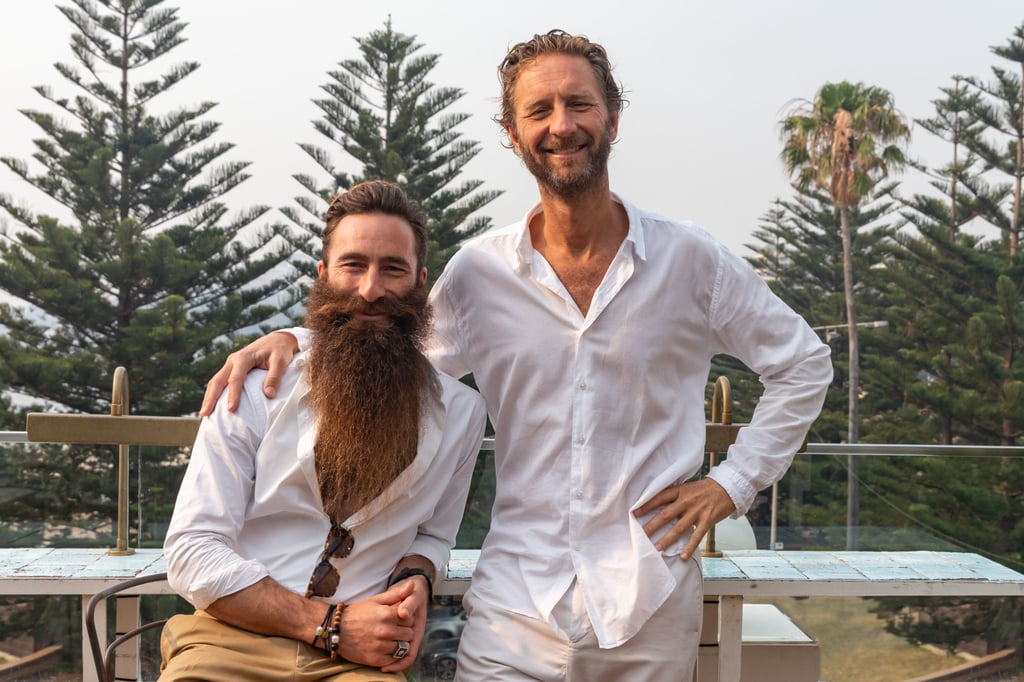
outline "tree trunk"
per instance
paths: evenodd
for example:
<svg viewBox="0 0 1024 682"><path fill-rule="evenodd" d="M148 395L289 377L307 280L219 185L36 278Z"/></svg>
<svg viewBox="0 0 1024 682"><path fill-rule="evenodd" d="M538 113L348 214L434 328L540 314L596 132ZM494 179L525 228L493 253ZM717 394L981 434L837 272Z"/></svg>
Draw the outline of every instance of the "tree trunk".
<svg viewBox="0 0 1024 682"><path fill-rule="evenodd" d="M856 322L856 313L854 295L854 280L851 231L849 223L848 209L842 205L839 209L843 252L843 269L848 331L848 425L847 442L851 444L859 442L859 351ZM859 550L859 461L855 455L848 455L847 541L847 550Z"/></svg>

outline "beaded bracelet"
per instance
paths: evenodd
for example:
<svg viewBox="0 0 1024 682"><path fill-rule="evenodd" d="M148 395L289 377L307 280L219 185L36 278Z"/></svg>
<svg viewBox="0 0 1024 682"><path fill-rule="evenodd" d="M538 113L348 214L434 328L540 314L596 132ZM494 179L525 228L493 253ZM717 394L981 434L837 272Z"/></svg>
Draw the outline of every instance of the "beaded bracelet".
<svg viewBox="0 0 1024 682"><path fill-rule="evenodd" d="M316 647L318 642L322 638L333 618L334 610L335 612L337 604L330 604L320 625L317 626L314 637L310 642L311 646Z"/></svg>
<svg viewBox="0 0 1024 682"><path fill-rule="evenodd" d="M340 641L341 624L342 616L347 604L341 603L338 608L334 611L332 621L331 631L330 651L331 659L335 660L339 657L338 652Z"/></svg>
<svg viewBox="0 0 1024 682"><path fill-rule="evenodd" d="M340 644L340 635L342 614L347 605L342 603L330 605L321 624L316 629L314 638L311 644L317 647L317 640L322 640L325 650L329 652L332 660L338 659L338 651Z"/></svg>

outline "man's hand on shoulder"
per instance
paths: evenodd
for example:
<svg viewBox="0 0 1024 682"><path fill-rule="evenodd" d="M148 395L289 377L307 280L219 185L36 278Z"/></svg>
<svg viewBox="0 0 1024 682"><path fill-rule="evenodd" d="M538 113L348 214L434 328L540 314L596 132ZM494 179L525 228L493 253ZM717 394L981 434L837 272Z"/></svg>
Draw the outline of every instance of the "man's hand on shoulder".
<svg viewBox="0 0 1024 682"><path fill-rule="evenodd" d="M226 358L224 366L215 374L207 384L202 405L199 413L201 417L209 416L213 411L224 389L228 388L227 409L232 412L237 409L247 374L254 369L267 369L268 373L264 381L264 393L269 398L273 398L279 388L282 376L298 350L298 343L294 336L287 332L275 332L255 340L241 349L232 353Z"/></svg>

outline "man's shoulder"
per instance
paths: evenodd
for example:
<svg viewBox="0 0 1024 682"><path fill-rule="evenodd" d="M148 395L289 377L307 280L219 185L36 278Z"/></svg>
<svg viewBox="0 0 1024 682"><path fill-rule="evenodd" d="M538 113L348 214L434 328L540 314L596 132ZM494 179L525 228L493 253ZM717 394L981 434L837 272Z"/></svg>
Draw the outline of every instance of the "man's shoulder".
<svg viewBox="0 0 1024 682"><path fill-rule="evenodd" d="M439 371L435 370L441 388L442 398L447 405L457 401L483 404L483 398L477 391L459 380L452 377Z"/></svg>
<svg viewBox="0 0 1024 682"><path fill-rule="evenodd" d="M278 389L274 398L267 398L263 391L263 383L268 373L266 369L254 368L245 377L244 390L246 397L254 402L266 405L271 405L282 401L292 394L297 388L304 386L303 378L305 373L303 370L308 352L299 352L293 357L292 361L281 376Z"/></svg>
<svg viewBox="0 0 1024 682"><path fill-rule="evenodd" d="M724 248L720 242L696 223L692 221L676 219L653 213L643 213L640 219L640 228L647 256L657 258L675 258L684 253L688 259L705 258L718 263Z"/></svg>
<svg viewBox="0 0 1024 682"><path fill-rule="evenodd" d="M456 379L437 370L437 375L441 390L441 400L446 411L466 415L469 424L477 420L483 420L486 416L486 407L484 399L476 390Z"/></svg>
<svg viewBox="0 0 1024 682"><path fill-rule="evenodd" d="M507 256L514 253L523 238L524 225L522 221L517 222L499 227L492 228L465 241L453 257L451 261L462 260L478 255L496 255Z"/></svg>
<svg viewBox="0 0 1024 682"><path fill-rule="evenodd" d="M448 262L439 281L444 281L446 286L462 287L469 283L478 283L480 277L485 277L489 280L504 273L510 273L514 271L519 260L517 252L522 242L523 227L521 223L491 229L464 242ZM463 291L459 294L465 296L467 292Z"/></svg>
<svg viewBox="0 0 1024 682"><path fill-rule="evenodd" d="M709 246L718 247L719 243L713 236L694 221L669 217L654 211L645 210L623 201L632 222L634 220L647 236L669 239L675 241L687 241L691 240Z"/></svg>

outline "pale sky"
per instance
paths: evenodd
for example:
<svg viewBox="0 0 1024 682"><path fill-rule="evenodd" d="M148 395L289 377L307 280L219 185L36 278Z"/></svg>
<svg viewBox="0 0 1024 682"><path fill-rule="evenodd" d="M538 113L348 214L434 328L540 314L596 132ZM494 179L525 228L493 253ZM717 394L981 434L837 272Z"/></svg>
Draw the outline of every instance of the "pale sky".
<svg viewBox="0 0 1024 682"><path fill-rule="evenodd" d="M252 161L252 178L224 198L234 211L256 204L287 205L303 191L290 175L318 171L297 143L328 144L310 125L320 114L312 103L338 61L359 56L354 39L382 27L390 13L395 31L418 36L423 52L443 55L431 79L437 85L459 87L467 94L449 110L472 114L460 128L465 138L481 141L482 151L465 169L461 179L482 179L488 188L507 192L482 210L499 226L520 219L537 198L536 187L491 120L498 92L496 67L510 45L553 27L584 34L605 46L630 102L621 120L610 166L612 189L639 206L676 218L694 220L744 257L759 219L777 197L792 194L779 161L778 122L794 98L811 98L823 83L843 80L860 81L892 91L898 108L911 118L930 117L934 100L955 74L989 78L993 64L1008 65L990 53L990 46L1004 44L1024 18L1021 0L950 1L864 0L853 3L799 2L794 0L619 2L603 0L498 3L448 0L376 0L372 2L168 0L188 24L185 43L158 62L158 72L179 61L198 60L202 68L151 104L154 112L209 100L221 103L206 118L223 124L214 140L238 145L225 159ZM68 44L72 26L48 0L0 0L0 155L29 160L38 131L17 109L49 109L31 86L48 85L61 97L79 94L51 67L54 62L74 63ZM38 211L56 212L50 203L4 167L0 166L0 190ZM947 149L916 126L910 154L936 166L946 162ZM359 171L357 163L337 152L334 162L344 170Z"/></svg>

